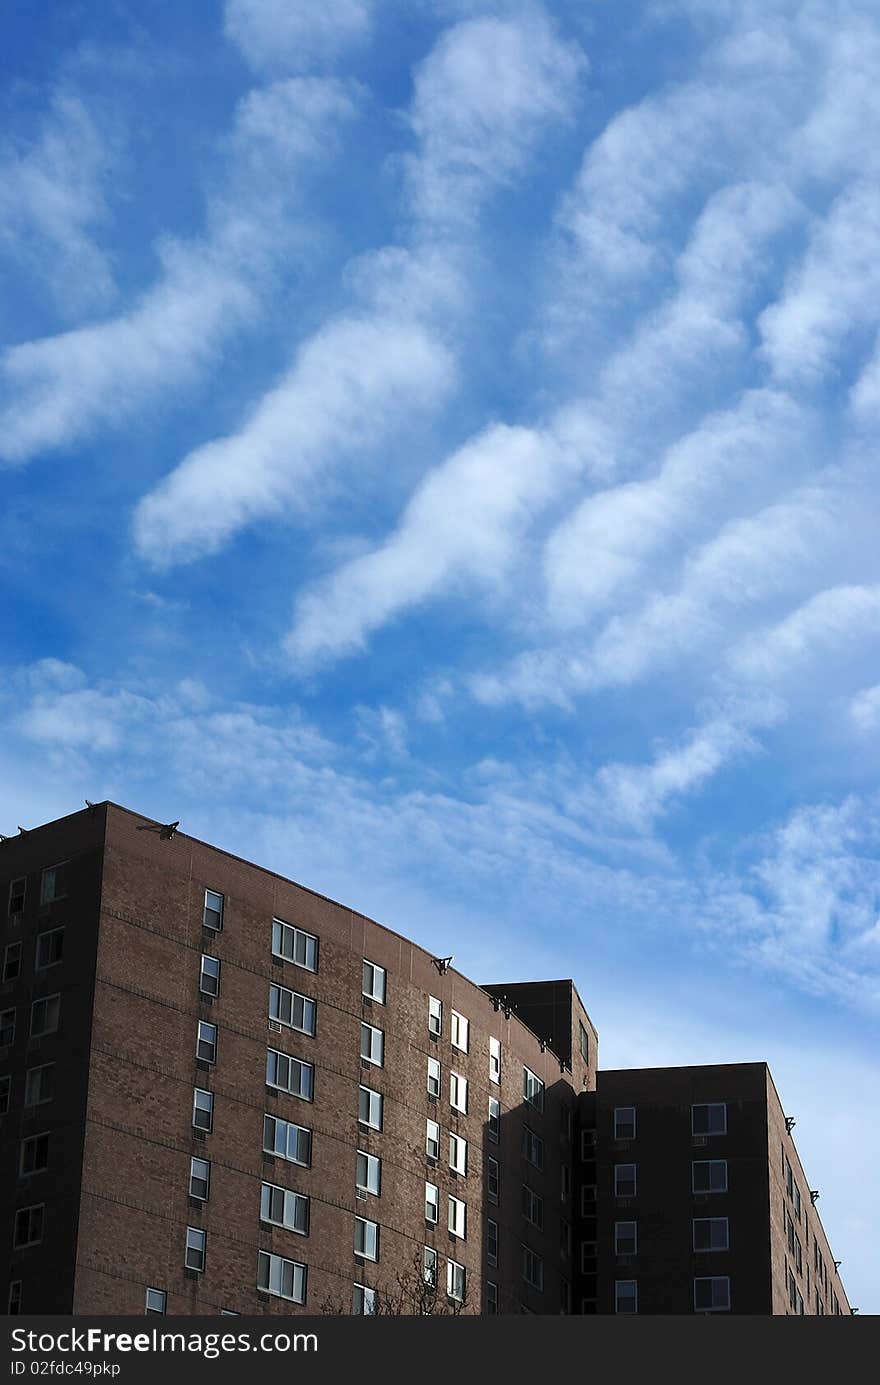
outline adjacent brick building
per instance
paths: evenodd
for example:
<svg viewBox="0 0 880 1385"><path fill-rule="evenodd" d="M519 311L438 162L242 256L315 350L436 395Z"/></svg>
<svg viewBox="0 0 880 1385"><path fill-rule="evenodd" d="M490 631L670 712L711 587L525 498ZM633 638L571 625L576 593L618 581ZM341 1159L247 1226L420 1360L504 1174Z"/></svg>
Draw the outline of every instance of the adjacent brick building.
<svg viewBox="0 0 880 1385"><path fill-rule="evenodd" d="M399 1299L400 1280L444 1310L471 1313L849 1311L766 1067L759 1065L598 1074L596 1031L571 980L478 986L404 937L287 879L112 804L103 803L0 843L3 967L0 994L0 1243L8 1247L7 1302L11 1313L173 1314L366 1312ZM729 1185L705 1195L691 1186L699 1139L727 1159ZM690 1238L721 1234L700 1224L724 1213L729 1245L699 1252ZM693 1113L724 1107L725 1133L696 1134ZM614 1164L637 1164L636 1186L614 1193ZM725 1279L727 1299L705 1303L701 1280ZM624 1140L618 1114L634 1107L635 1123ZM635 1235L622 1243L620 1223L636 1223Z"/></svg>

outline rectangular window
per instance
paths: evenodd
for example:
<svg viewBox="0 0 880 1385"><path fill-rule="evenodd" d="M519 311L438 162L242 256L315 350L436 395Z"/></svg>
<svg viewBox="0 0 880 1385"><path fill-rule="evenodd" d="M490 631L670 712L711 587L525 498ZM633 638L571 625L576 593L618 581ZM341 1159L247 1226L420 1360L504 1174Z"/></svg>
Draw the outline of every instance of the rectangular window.
<svg viewBox="0 0 880 1385"><path fill-rule="evenodd" d="M4 1115L8 1112L11 1095L11 1076L7 1074L0 1077L0 1115Z"/></svg>
<svg viewBox="0 0 880 1385"><path fill-rule="evenodd" d="M786 1190L789 1198L793 1199L794 1190L793 1171L789 1160L785 1157L785 1170Z"/></svg>
<svg viewBox="0 0 880 1385"><path fill-rule="evenodd" d="M49 1155L49 1133L43 1133L28 1137L21 1141L20 1162L20 1175L25 1176L45 1171L48 1167Z"/></svg>
<svg viewBox="0 0 880 1385"><path fill-rule="evenodd" d="M498 1285L495 1282L487 1281L485 1286L486 1290L486 1309L487 1315L498 1315L499 1307Z"/></svg>
<svg viewBox="0 0 880 1385"><path fill-rule="evenodd" d="M429 1095L435 1098L439 1098L441 1087L441 1065L439 1060L429 1057L427 1061L427 1090Z"/></svg>
<svg viewBox="0 0 880 1385"><path fill-rule="evenodd" d="M379 1224L356 1216L355 1221L355 1233L354 1248L356 1254L372 1261L379 1261Z"/></svg>
<svg viewBox="0 0 880 1385"><path fill-rule="evenodd" d="M692 1162L692 1190L696 1193L722 1193L728 1191L727 1160L704 1160Z"/></svg>
<svg viewBox="0 0 880 1385"><path fill-rule="evenodd" d="M386 1001L387 974L385 969L364 958L363 965L362 994L373 1001L384 1005Z"/></svg>
<svg viewBox="0 0 880 1385"><path fill-rule="evenodd" d="M614 1223L614 1249L616 1255L631 1255L637 1253L637 1223L633 1221L619 1221Z"/></svg>
<svg viewBox="0 0 880 1385"><path fill-rule="evenodd" d="M16 1021L16 1012L15 1008L11 1008L4 1011L0 1012L0 1047L6 1047L14 1044Z"/></svg>
<svg viewBox="0 0 880 1385"><path fill-rule="evenodd" d="M378 1196L381 1192L381 1158L362 1151L357 1151L356 1164L356 1187L360 1190Z"/></svg>
<svg viewBox="0 0 880 1385"><path fill-rule="evenodd" d="M500 1135L500 1117L501 1109L500 1102L497 1098L490 1096L488 1099L488 1137L491 1142L498 1143Z"/></svg>
<svg viewBox="0 0 880 1385"><path fill-rule="evenodd" d="M490 1036L489 1041L489 1078L492 1083L500 1084L501 1078L501 1040Z"/></svg>
<svg viewBox="0 0 880 1385"><path fill-rule="evenodd" d="M212 1064L216 1062L217 1054L217 1026L205 1021L198 1021L196 1055L199 1060Z"/></svg>
<svg viewBox="0 0 880 1385"><path fill-rule="evenodd" d="M311 1167L312 1131L309 1129L267 1114L264 1117L263 1142L263 1151L305 1167Z"/></svg>
<svg viewBox="0 0 880 1385"><path fill-rule="evenodd" d="M632 1280L616 1280L615 1285L614 1313L626 1313L633 1314L637 1313L637 1282Z"/></svg>
<svg viewBox="0 0 880 1385"><path fill-rule="evenodd" d="M451 1044L467 1054L469 1046L469 1020L453 1009L451 1015Z"/></svg>
<svg viewBox="0 0 880 1385"><path fill-rule="evenodd" d="M801 1195L798 1187L795 1183L794 1190L794 1202L795 1220L800 1224L801 1214Z"/></svg>
<svg viewBox="0 0 880 1385"><path fill-rule="evenodd" d="M435 1185L426 1181L425 1186L425 1221L431 1224L437 1224L439 1217L439 1188Z"/></svg>
<svg viewBox="0 0 880 1385"><path fill-rule="evenodd" d="M204 897L203 916L203 926L213 931L220 931L223 925L224 903L224 895L206 888Z"/></svg>
<svg viewBox="0 0 880 1385"><path fill-rule="evenodd" d="M309 1198L303 1194L268 1183L262 1183L261 1190L260 1218L262 1222L273 1224L301 1235L307 1235L309 1230Z"/></svg>
<svg viewBox="0 0 880 1385"><path fill-rule="evenodd" d="M636 1114L634 1106L614 1108L614 1138L629 1140L635 1138L636 1126Z"/></svg>
<svg viewBox="0 0 880 1385"><path fill-rule="evenodd" d="M376 1066L384 1066L384 1031L366 1023L362 1022L361 1027L361 1059Z"/></svg>
<svg viewBox="0 0 880 1385"><path fill-rule="evenodd" d="M257 1287L264 1292L303 1305L306 1300L307 1270L306 1265L263 1251L259 1251Z"/></svg>
<svg viewBox="0 0 880 1385"><path fill-rule="evenodd" d="M193 1227L188 1227L186 1232L185 1253L185 1268L199 1272L203 1272L206 1264L206 1248L207 1234L204 1229Z"/></svg>
<svg viewBox="0 0 880 1385"><path fill-rule="evenodd" d="M308 1101L312 1101L314 1093L314 1065L302 1061L269 1048L267 1053L266 1084Z"/></svg>
<svg viewBox="0 0 880 1385"><path fill-rule="evenodd" d="M802 1273L802 1246L799 1238L796 1234L795 1239L795 1263L796 1269L799 1274Z"/></svg>
<svg viewBox="0 0 880 1385"><path fill-rule="evenodd" d="M450 1133L449 1140L449 1161L450 1169L463 1176L467 1174L467 1141L457 1135Z"/></svg>
<svg viewBox="0 0 880 1385"><path fill-rule="evenodd" d="M489 1201L497 1205L500 1200L500 1166L498 1160L488 1156L487 1161L487 1196Z"/></svg>
<svg viewBox="0 0 880 1385"><path fill-rule="evenodd" d="M43 1237L45 1218L45 1205L41 1204L18 1209L15 1215L13 1239L13 1248L20 1248L40 1242Z"/></svg>
<svg viewBox="0 0 880 1385"><path fill-rule="evenodd" d="M636 1193L636 1164L619 1164L614 1166L614 1197L633 1197Z"/></svg>
<svg viewBox="0 0 880 1385"><path fill-rule="evenodd" d="M730 1311L730 1282L728 1276L714 1276L712 1277L698 1277L694 1279L694 1311Z"/></svg>
<svg viewBox="0 0 880 1385"><path fill-rule="evenodd" d="M465 1239L466 1235L466 1205L464 1201L449 1194L448 1199L448 1230L451 1235L458 1238Z"/></svg>
<svg viewBox="0 0 880 1385"><path fill-rule="evenodd" d="M452 1260L447 1260L447 1295L452 1299L460 1302L464 1301L466 1289L466 1271L464 1266Z"/></svg>
<svg viewBox="0 0 880 1385"><path fill-rule="evenodd" d="M434 996L429 996L428 1023L428 1033L439 1037L442 1032L442 1001Z"/></svg>
<svg viewBox="0 0 880 1385"><path fill-rule="evenodd" d="M522 1152L526 1160L539 1170L543 1170L544 1164L544 1140L528 1127L524 1125L523 1130Z"/></svg>
<svg viewBox="0 0 880 1385"><path fill-rule="evenodd" d="M191 1157L191 1164L189 1186L189 1197L204 1201L208 1200L210 1192L210 1182L211 1164L207 1159L196 1157Z"/></svg>
<svg viewBox="0 0 880 1385"><path fill-rule="evenodd" d="M146 1291L145 1306L145 1315L164 1315L167 1310L167 1295L166 1291L156 1288L148 1287Z"/></svg>
<svg viewBox="0 0 880 1385"><path fill-rule="evenodd" d="M523 1099L539 1111L544 1111L544 1083L531 1070L524 1066L523 1071Z"/></svg>
<svg viewBox="0 0 880 1385"><path fill-rule="evenodd" d="M572 1244L572 1231L571 1224L563 1218L560 1222L560 1248L562 1255L567 1258L571 1256Z"/></svg>
<svg viewBox="0 0 880 1385"><path fill-rule="evenodd" d="M68 861L43 870L41 875L40 904L44 905L66 896L68 891Z"/></svg>
<svg viewBox="0 0 880 1385"><path fill-rule="evenodd" d="M316 1004L314 1000L289 989L273 983L269 989L269 1018L290 1028L311 1036L316 1034Z"/></svg>
<svg viewBox="0 0 880 1385"><path fill-rule="evenodd" d="M544 1219L544 1209L543 1198L526 1184L522 1186L522 1213L524 1218L539 1229L543 1229Z"/></svg>
<svg viewBox="0 0 880 1385"><path fill-rule="evenodd" d="M423 1275L424 1283L429 1287L433 1289L437 1288L438 1253L434 1248L425 1246L423 1250Z"/></svg>
<svg viewBox="0 0 880 1385"><path fill-rule="evenodd" d="M696 1104L692 1106L692 1135L721 1135L726 1134L727 1128L726 1103L711 1103L709 1104Z"/></svg>
<svg viewBox="0 0 880 1385"><path fill-rule="evenodd" d="M60 1023L60 1016L61 998L59 993L33 1002L31 1009L30 1037L40 1037L57 1031Z"/></svg>
<svg viewBox="0 0 880 1385"><path fill-rule="evenodd" d="M435 1160L439 1159L440 1149L440 1126L438 1122L428 1119L426 1122L426 1153L427 1157Z"/></svg>
<svg viewBox="0 0 880 1385"><path fill-rule="evenodd" d="M19 976L21 968L21 957L22 945L19 940L8 944L4 951L2 971L2 982L11 982Z"/></svg>
<svg viewBox="0 0 880 1385"><path fill-rule="evenodd" d="M61 927L38 935L36 943L35 966L37 970L44 970L59 964L63 959L65 928Z"/></svg>
<svg viewBox="0 0 880 1385"><path fill-rule="evenodd" d="M383 1130L384 1110L384 1099L382 1094L362 1085L359 1088L359 1121L361 1125L379 1131Z"/></svg>
<svg viewBox="0 0 880 1385"><path fill-rule="evenodd" d="M10 885L8 911L10 916L16 915L23 912L25 905L27 882L27 877L20 877L12 881Z"/></svg>
<svg viewBox="0 0 880 1385"><path fill-rule="evenodd" d="M563 1204L569 1201L571 1193L571 1167L565 1163L560 1166L560 1199Z"/></svg>
<svg viewBox="0 0 880 1385"><path fill-rule="evenodd" d="M217 997L220 993L220 982L221 964L218 959L207 954L202 954L201 958L199 988L202 993Z"/></svg>
<svg viewBox="0 0 880 1385"><path fill-rule="evenodd" d="M377 1306L376 1297L376 1291L370 1287L355 1283L353 1287L353 1315L375 1315Z"/></svg>
<svg viewBox="0 0 880 1385"><path fill-rule="evenodd" d="M318 938L293 925L273 919L272 950L274 955L311 972L318 972Z"/></svg>
<svg viewBox="0 0 880 1385"><path fill-rule="evenodd" d="M467 1096L468 1086L467 1079L453 1071L450 1075L450 1103L453 1108L465 1114L467 1113Z"/></svg>
<svg viewBox="0 0 880 1385"><path fill-rule="evenodd" d="M209 1132L212 1130L213 1120L213 1094L206 1090L194 1089L192 1124L195 1128Z"/></svg>
<svg viewBox="0 0 880 1385"><path fill-rule="evenodd" d="M581 1056L587 1064L589 1061L589 1037L588 1032L582 1023L578 1020L578 1038L579 1048Z"/></svg>
<svg viewBox="0 0 880 1385"><path fill-rule="evenodd" d="M498 1223L488 1218L487 1222L486 1245L487 1262L492 1266L497 1266L498 1262Z"/></svg>
<svg viewBox="0 0 880 1385"><path fill-rule="evenodd" d="M543 1290L544 1268L543 1259L527 1246L522 1246L522 1277L526 1283L538 1290Z"/></svg>

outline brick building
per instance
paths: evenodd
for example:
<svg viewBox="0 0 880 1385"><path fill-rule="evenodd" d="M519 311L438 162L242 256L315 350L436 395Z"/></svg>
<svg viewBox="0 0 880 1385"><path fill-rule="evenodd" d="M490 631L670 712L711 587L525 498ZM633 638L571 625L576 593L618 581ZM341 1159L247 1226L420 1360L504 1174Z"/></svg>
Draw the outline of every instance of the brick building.
<svg viewBox="0 0 880 1385"><path fill-rule="evenodd" d="M171 1314L369 1312L413 1285L448 1312L846 1312L846 1300L766 1067L755 1065L597 1074L597 1034L571 980L478 986L404 937L287 879L112 804L102 803L0 843L0 900L4 901L0 1005L0 1243L8 1247L7 1300L9 1313ZM629 1164L637 1171L626 1185L615 1170Z"/></svg>

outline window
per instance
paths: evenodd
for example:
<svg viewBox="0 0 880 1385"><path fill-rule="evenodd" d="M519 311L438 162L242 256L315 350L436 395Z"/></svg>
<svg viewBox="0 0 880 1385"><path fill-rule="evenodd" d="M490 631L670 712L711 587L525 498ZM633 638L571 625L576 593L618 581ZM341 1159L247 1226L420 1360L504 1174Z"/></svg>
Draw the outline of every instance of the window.
<svg viewBox="0 0 880 1385"><path fill-rule="evenodd" d="M585 1063L589 1063L589 1037L588 1032L582 1023L578 1020L578 1038L579 1050Z"/></svg>
<svg viewBox="0 0 880 1385"><path fill-rule="evenodd" d="M636 1164L619 1164L614 1166L614 1191L615 1197L631 1197L636 1195Z"/></svg>
<svg viewBox="0 0 880 1385"><path fill-rule="evenodd" d="M10 1046L14 1042L15 1036L15 1030L16 1012L15 1007L4 1011L0 1012L0 1047Z"/></svg>
<svg viewBox="0 0 880 1385"><path fill-rule="evenodd" d="M488 1099L488 1137L491 1142L498 1143L500 1134L500 1113L501 1111L500 1102L497 1098L490 1096Z"/></svg>
<svg viewBox="0 0 880 1385"><path fill-rule="evenodd" d="M468 1086L467 1079L453 1071L450 1075L450 1104L455 1109L466 1114L467 1110L467 1092Z"/></svg>
<svg viewBox="0 0 880 1385"><path fill-rule="evenodd" d="M22 1140L20 1156L20 1175L25 1176L47 1170L49 1157L49 1133L42 1133Z"/></svg>
<svg viewBox="0 0 880 1385"><path fill-rule="evenodd" d="M437 1252L433 1247L425 1246L423 1250L423 1276L424 1282L429 1288L437 1288L438 1256Z"/></svg>
<svg viewBox="0 0 880 1385"><path fill-rule="evenodd" d="M439 1221L439 1188L435 1185L426 1181L425 1186L425 1221L434 1225Z"/></svg>
<svg viewBox="0 0 880 1385"><path fill-rule="evenodd" d="M723 1135L727 1132L726 1103L692 1105L692 1135Z"/></svg>
<svg viewBox="0 0 880 1385"><path fill-rule="evenodd" d="M560 1314L570 1315L572 1311L572 1298L571 1283L562 1278L560 1281Z"/></svg>
<svg viewBox="0 0 880 1385"><path fill-rule="evenodd" d="M353 1287L353 1315L374 1315L376 1311L376 1291L370 1287L355 1283Z"/></svg>
<svg viewBox="0 0 880 1385"><path fill-rule="evenodd" d="M461 1175L467 1175L467 1141L457 1135L450 1133L449 1142L449 1161L450 1169Z"/></svg>
<svg viewBox="0 0 880 1385"><path fill-rule="evenodd" d="M381 1191L381 1158L359 1150L356 1159L356 1188L378 1196Z"/></svg>
<svg viewBox="0 0 880 1385"><path fill-rule="evenodd" d="M301 1304L306 1302L307 1267L302 1264L261 1250L258 1254L258 1270L257 1287L264 1292Z"/></svg>
<svg viewBox="0 0 880 1385"><path fill-rule="evenodd" d="M59 993L33 1002L31 1009L30 1037L40 1037L56 1031L59 1027L61 998Z"/></svg>
<svg viewBox="0 0 880 1385"><path fill-rule="evenodd" d="M260 1220L264 1222L279 1226L301 1235L307 1235L309 1228L309 1198L300 1193L267 1183L262 1183L261 1189Z"/></svg>
<svg viewBox="0 0 880 1385"><path fill-rule="evenodd" d="M528 1127L524 1125L523 1132L522 1154L538 1170L543 1170L544 1164L544 1140Z"/></svg>
<svg viewBox="0 0 880 1385"><path fill-rule="evenodd" d="M223 924L224 902L224 895L206 888L204 897L203 918L203 926L214 931L221 931Z"/></svg>
<svg viewBox="0 0 880 1385"><path fill-rule="evenodd" d="M309 1129L267 1114L264 1117L263 1144L264 1152L278 1156L305 1167L311 1167L312 1133Z"/></svg>
<svg viewBox="0 0 880 1385"><path fill-rule="evenodd" d="M38 935L36 945L35 964L36 970L43 970L58 964L63 960L63 953L65 928L61 927Z"/></svg>
<svg viewBox="0 0 880 1385"><path fill-rule="evenodd" d="M493 1266L497 1266L498 1260L498 1223L488 1218L487 1222L486 1245L486 1253L488 1263Z"/></svg>
<svg viewBox="0 0 880 1385"><path fill-rule="evenodd" d="M429 996L428 1019L428 1033L439 1037L442 1032L442 1001L434 996Z"/></svg>
<svg viewBox="0 0 880 1385"><path fill-rule="evenodd" d="M694 1311L728 1311L730 1307L730 1282L728 1276L714 1276L712 1277L699 1277L694 1279Z"/></svg>
<svg viewBox="0 0 880 1385"><path fill-rule="evenodd" d="M167 1310L167 1295L166 1291L156 1288L148 1287L146 1291L145 1310L145 1315L164 1315Z"/></svg>
<svg viewBox="0 0 880 1385"><path fill-rule="evenodd" d="M384 1110L384 1099L382 1094L362 1085L359 1089L359 1121L362 1125L379 1131L383 1130Z"/></svg>
<svg viewBox="0 0 880 1385"><path fill-rule="evenodd" d="M13 1241L14 1248L21 1248L40 1242L43 1238L45 1205L41 1204L18 1209L15 1215Z"/></svg>
<svg viewBox="0 0 880 1385"><path fill-rule="evenodd" d="M489 1201L498 1205L500 1198L500 1166L498 1161L490 1156L487 1160L487 1196Z"/></svg>
<svg viewBox="0 0 880 1385"><path fill-rule="evenodd" d="M580 1133L581 1159L585 1162L596 1158L596 1135L597 1133L595 1129L582 1129Z"/></svg>
<svg viewBox="0 0 880 1385"><path fill-rule="evenodd" d="M498 1287L496 1283L487 1280L485 1287L486 1291L486 1309L487 1315L497 1315L499 1310L499 1304Z"/></svg>
<svg viewBox="0 0 880 1385"><path fill-rule="evenodd" d="M199 987L201 992L216 997L220 995L220 982L221 964L218 959L207 954L202 954L201 959Z"/></svg>
<svg viewBox="0 0 880 1385"><path fill-rule="evenodd" d="M427 1090L429 1095L435 1098L439 1097L441 1089L441 1065L439 1060L429 1057L427 1061Z"/></svg>
<svg viewBox="0 0 880 1385"><path fill-rule="evenodd" d="M356 1217L354 1247L356 1254L372 1261L379 1261L379 1227L378 1223L362 1218Z"/></svg>
<svg viewBox="0 0 880 1385"><path fill-rule="evenodd" d="M628 1140L635 1138L636 1124L636 1114L634 1106L614 1108L614 1138Z"/></svg>
<svg viewBox="0 0 880 1385"><path fill-rule="evenodd" d="M451 1235L462 1239L466 1238L466 1205L464 1201L449 1194L448 1199L448 1230Z"/></svg>
<svg viewBox="0 0 880 1385"><path fill-rule="evenodd" d="M786 1190L789 1197L793 1199L794 1187L792 1166L787 1158L785 1160L785 1170Z"/></svg>
<svg viewBox="0 0 880 1385"><path fill-rule="evenodd" d="M294 926L276 919L273 920L272 951L274 955L312 972L318 972L318 938Z"/></svg>
<svg viewBox="0 0 880 1385"><path fill-rule="evenodd" d="M795 1239L795 1264L798 1274L802 1273L803 1266L802 1261L802 1246L799 1238L796 1234Z"/></svg>
<svg viewBox="0 0 880 1385"><path fill-rule="evenodd" d="M452 1260L447 1260L447 1295L452 1299L460 1302L464 1301L466 1289L466 1271L464 1266Z"/></svg>
<svg viewBox="0 0 880 1385"><path fill-rule="evenodd" d="M11 1092L11 1075L3 1075L0 1079L0 1115L6 1114L9 1108Z"/></svg>
<svg viewBox="0 0 880 1385"><path fill-rule="evenodd" d="M308 1101L313 1101L314 1085L314 1065L302 1061L269 1048L267 1053L266 1084Z"/></svg>
<svg viewBox="0 0 880 1385"><path fill-rule="evenodd" d="M364 958L363 966L362 995L376 1002L384 1005L386 1001L386 991L387 977L386 970Z"/></svg>
<svg viewBox="0 0 880 1385"><path fill-rule="evenodd" d="M213 1124L213 1094L206 1090L194 1089L192 1124L195 1128L210 1132Z"/></svg>
<svg viewBox="0 0 880 1385"><path fill-rule="evenodd" d="M692 1161L692 1190L696 1193L721 1193L726 1192L728 1187L727 1166L727 1160Z"/></svg>
<svg viewBox="0 0 880 1385"><path fill-rule="evenodd" d="M787 1240L789 1252L794 1256L794 1243L795 1239L794 1232L794 1223L786 1210L785 1220L786 1224Z"/></svg>
<svg viewBox="0 0 880 1385"><path fill-rule="evenodd" d="M10 885L8 911L9 915L15 915L23 912L25 904L27 881L27 877L20 877L12 881Z"/></svg>
<svg viewBox="0 0 880 1385"><path fill-rule="evenodd" d="M693 1223L693 1247L695 1251L712 1251L727 1250L729 1246L728 1237L728 1218L723 1216L718 1218L694 1218Z"/></svg>
<svg viewBox="0 0 880 1385"><path fill-rule="evenodd" d="M43 870L41 877L40 900L41 905L48 904L67 895L68 887L68 861Z"/></svg>
<svg viewBox="0 0 880 1385"><path fill-rule="evenodd" d="M616 1255L631 1255L637 1253L637 1223L633 1221L619 1221L614 1223L614 1249Z"/></svg>
<svg viewBox="0 0 880 1385"><path fill-rule="evenodd" d="M185 1268L199 1272L204 1272L206 1261L206 1246L207 1234L204 1229L193 1227L188 1227L186 1232L185 1253Z"/></svg>
<svg viewBox="0 0 880 1385"><path fill-rule="evenodd" d="M466 1053L469 1047L469 1020L454 1010L451 1013L451 1042L453 1046Z"/></svg>
<svg viewBox="0 0 880 1385"><path fill-rule="evenodd" d="M189 1186L189 1196L204 1201L209 1199L211 1166L210 1161L199 1157L191 1157L191 1164Z"/></svg>
<svg viewBox="0 0 880 1385"><path fill-rule="evenodd" d="M632 1280L616 1280L615 1285L614 1313L637 1313L637 1282Z"/></svg>
<svg viewBox="0 0 880 1385"><path fill-rule="evenodd" d="M384 1066L384 1031L362 1022L361 1027L361 1059L367 1062L379 1066Z"/></svg>
<svg viewBox="0 0 880 1385"><path fill-rule="evenodd" d="M563 1256L570 1257L572 1248L572 1231L571 1224L567 1221L561 1218L560 1225L560 1249Z"/></svg>
<svg viewBox="0 0 880 1385"><path fill-rule="evenodd" d="M523 1067L523 1099L539 1111L544 1111L544 1084L529 1068Z"/></svg>
<svg viewBox="0 0 880 1385"><path fill-rule="evenodd" d="M198 1021L196 1055L199 1060L212 1064L216 1062L217 1052L217 1026L204 1021Z"/></svg>
<svg viewBox="0 0 880 1385"><path fill-rule="evenodd" d="M522 1276L526 1283L538 1290L543 1290L544 1263L542 1258L528 1247L522 1246Z"/></svg>
<svg viewBox="0 0 880 1385"><path fill-rule="evenodd" d="M20 941L7 944L4 953L2 973L2 982L8 982L13 981L19 976L21 967L21 955L22 945Z"/></svg>
<svg viewBox="0 0 880 1385"><path fill-rule="evenodd" d="M801 1214L801 1195L798 1187L795 1183L794 1190L794 1202L795 1220L800 1224Z"/></svg>
<svg viewBox="0 0 880 1385"><path fill-rule="evenodd" d="M311 1036L315 1036L316 1022L316 1004L314 1000L279 985L270 984L269 995L269 1018L286 1026Z"/></svg>
<svg viewBox="0 0 880 1385"><path fill-rule="evenodd" d="M565 1163L560 1166L560 1199L563 1204L569 1201L571 1193L571 1167Z"/></svg>
<svg viewBox="0 0 880 1385"><path fill-rule="evenodd" d="M427 1157L435 1160L439 1159L440 1149L440 1126L438 1122L428 1119L426 1122L426 1153Z"/></svg>
<svg viewBox="0 0 880 1385"><path fill-rule="evenodd" d="M525 1219L539 1229L543 1229L544 1217L544 1209L543 1198L526 1184L522 1186L522 1213Z"/></svg>
<svg viewBox="0 0 880 1385"><path fill-rule="evenodd" d="M500 1084L501 1078L501 1043L499 1039L490 1036L489 1043L489 1078L492 1083Z"/></svg>

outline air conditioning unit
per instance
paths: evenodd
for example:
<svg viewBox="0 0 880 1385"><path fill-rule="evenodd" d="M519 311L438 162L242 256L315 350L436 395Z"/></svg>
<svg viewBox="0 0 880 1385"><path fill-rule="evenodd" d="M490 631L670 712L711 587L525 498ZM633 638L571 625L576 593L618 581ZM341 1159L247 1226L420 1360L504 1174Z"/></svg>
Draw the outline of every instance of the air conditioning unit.
<svg viewBox="0 0 880 1385"><path fill-rule="evenodd" d="M581 1200L582 1204L596 1201L597 1190L595 1184L584 1185L581 1187Z"/></svg>
<svg viewBox="0 0 880 1385"><path fill-rule="evenodd" d="M430 1092L428 1094L428 1101L432 1104L436 1104L438 1100L437 1094Z"/></svg>
<svg viewBox="0 0 880 1385"><path fill-rule="evenodd" d="M356 1199L359 1200L364 1201L368 1200L368 1192L364 1189L357 1188L356 1191Z"/></svg>
<svg viewBox="0 0 880 1385"><path fill-rule="evenodd" d="M701 1147L707 1146L708 1140L707 1136L703 1135L704 1136L693 1136L693 1145Z"/></svg>
<svg viewBox="0 0 880 1385"><path fill-rule="evenodd" d="M275 1020L270 1019L268 1022L268 1027L270 1031L281 1033L283 1028L281 1023Z"/></svg>

